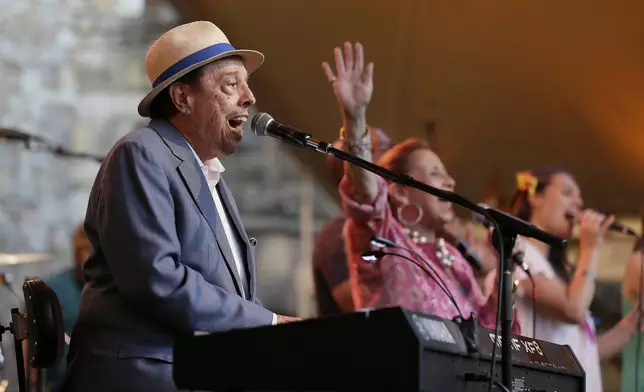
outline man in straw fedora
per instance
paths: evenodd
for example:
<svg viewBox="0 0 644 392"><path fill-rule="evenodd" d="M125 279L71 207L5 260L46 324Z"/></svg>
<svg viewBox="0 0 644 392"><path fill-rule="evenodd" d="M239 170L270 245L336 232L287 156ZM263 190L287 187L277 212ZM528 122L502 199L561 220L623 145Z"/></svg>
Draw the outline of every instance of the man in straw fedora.
<svg viewBox="0 0 644 392"><path fill-rule="evenodd" d="M212 23L200 21L179 26L165 33L152 46L146 55L146 69L153 88L138 105L139 115L152 118L148 125L125 136L116 143L102 164L90 195L84 227L94 250L84 265L85 286L77 322L72 337L66 377L59 389L63 391L156 391L177 391L172 379L173 341L177 336L267 325L298 320L290 317L276 315L263 307L257 299L255 249L245 232L232 196L220 175L225 169L217 158L235 152L243 136L242 127L255 100L248 84L248 75L262 65L264 56L256 51L235 49L220 29Z"/></svg>

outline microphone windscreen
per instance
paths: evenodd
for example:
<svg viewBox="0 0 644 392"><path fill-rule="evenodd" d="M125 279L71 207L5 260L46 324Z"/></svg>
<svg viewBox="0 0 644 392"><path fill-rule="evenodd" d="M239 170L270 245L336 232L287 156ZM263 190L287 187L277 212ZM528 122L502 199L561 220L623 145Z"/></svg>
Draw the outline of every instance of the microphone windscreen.
<svg viewBox="0 0 644 392"><path fill-rule="evenodd" d="M253 117L251 121L251 129L256 135L260 136L264 136L268 135L268 125L273 119L268 113L256 113Z"/></svg>

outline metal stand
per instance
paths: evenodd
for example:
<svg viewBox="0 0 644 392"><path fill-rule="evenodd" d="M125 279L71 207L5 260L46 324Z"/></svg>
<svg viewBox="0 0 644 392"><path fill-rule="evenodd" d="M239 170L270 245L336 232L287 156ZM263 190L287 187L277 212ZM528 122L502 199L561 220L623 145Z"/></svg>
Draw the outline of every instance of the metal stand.
<svg viewBox="0 0 644 392"><path fill-rule="evenodd" d="M0 342L2 339L2 335L7 331L13 334L15 349L16 366L17 370L19 390L22 392L27 390L26 387L25 365L22 347L22 341L27 338L27 324L26 317L22 314L20 314L18 308L11 308L12 320L8 326L0 325Z"/></svg>
<svg viewBox="0 0 644 392"><path fill-rule="evenodd" d="M499 295L501 295L501 324L501 354L502 384L509 390L513 390L512 381L512 351L511 346L513 318L513 302L512 295L514 262L513 264L512 257L517 235L513 234L511 230L505 230L501 225L503 253L504 257L503 269L499 278L502 283L502 289Z"/></svg>
<svg viewBox="0 0 644 392"><path fill-rule="evenodd" d="M24 357L22 349L22 341L20 340L14 335L15 354L16 362L17 366L16 367L18 379L19 391L27 391L26 384L26 374L24 364Z"/></svg>

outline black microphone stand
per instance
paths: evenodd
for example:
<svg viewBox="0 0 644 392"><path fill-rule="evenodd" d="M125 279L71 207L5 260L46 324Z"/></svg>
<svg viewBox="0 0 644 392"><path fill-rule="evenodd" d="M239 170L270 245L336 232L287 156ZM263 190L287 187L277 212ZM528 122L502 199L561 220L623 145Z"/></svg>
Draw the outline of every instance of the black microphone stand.
<svg viewBox="0 0 644 392"><path fill-rule="evenodd" d="M410 176L393 172L375 164L335 148L327 142L313 140L309 134L301 134L291 138L288 142L293 145L314 150L326 154L355 165L393 182L427 193L485 216L494 224L501 241L495 242L495 246L501 258L500 279L501 289L499 293L501 305L498 315L501 319L501 345L502 383L508 390L512 390L512 367L511 346L513 317L512 304L512 279L513 263L511 259L517 236L533 238L546 243L553 247L563 248L567 245L567 240L554 236L539 229L535 226L514 216L495 209L481 206L453 192L438 189L416 180ZM496 360L496 356L493 352L492 363ZM494 374L490 374L490 380L494 381Z"/></svg>
<svg viewBox="0 0 644 392"><path fill-rule="evenodd" d="M501 382L509 390L513 390L511 371L512 371L512 363L511 359L512 351L511 345L513 317L513 303L512 290L513 282L512 275L514 267L514 263L512 259L512 254L515 246L517 235L514 231L506 229L501 223L497 222L500 232L501 243L494 241L495 247L500 255L504 255L505 259L501 264L501 285L502 289L500 301L501 306L498 310L501 314L501 357L502 377ZM492 373L490 376L495 377Z"/></svg>

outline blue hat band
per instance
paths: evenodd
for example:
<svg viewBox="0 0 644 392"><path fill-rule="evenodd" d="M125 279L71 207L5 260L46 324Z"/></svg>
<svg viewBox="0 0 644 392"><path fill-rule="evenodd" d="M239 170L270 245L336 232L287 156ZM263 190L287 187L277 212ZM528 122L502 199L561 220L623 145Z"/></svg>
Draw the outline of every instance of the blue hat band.
<svg viewBox="0 0 644 392"><path fill-rule="evenodd" d="M176 74L196 64L221 54L236 50L233 46L228 43L220 43L204 48L180 60L168 68L156 78L152 85L154 88Z"/></svg>

